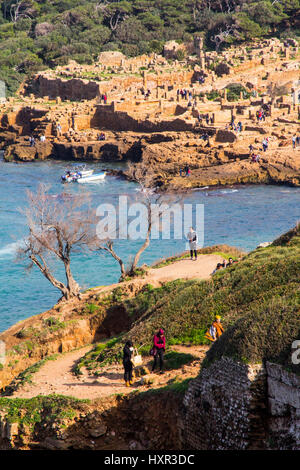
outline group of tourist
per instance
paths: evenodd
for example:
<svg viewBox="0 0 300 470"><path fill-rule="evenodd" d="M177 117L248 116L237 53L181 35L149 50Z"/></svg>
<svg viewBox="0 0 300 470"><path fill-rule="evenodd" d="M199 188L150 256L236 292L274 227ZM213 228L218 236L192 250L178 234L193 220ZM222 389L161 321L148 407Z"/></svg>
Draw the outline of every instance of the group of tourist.
<svg viewBox="0 0 300 470"><path fill-rule="evenodd" d="M239 121L236 125L235 122L235 118L232 114L232 117L230 123L225 125L225 130L229 130L228 129L232 130L236 132L242 132L243 130L243 125L241 121Z"/></svg>
<svg viewBox="0 0 300 470"><path fill-rule="evenodd" d="M106 138L105 133L101 132L98 136L97 140L100 141L105 141Z"/></svg>
<svg viewBox="0 0 300 470"><path fill-rule="evenodd" d="M250 158L252 162L259 162L259 161L261 157L259 153L256 153L254 148L253 144L250 144L249 147L249 158ZM259 150L263 150L265 153L268 149L269 145L269 137L267 137L262 140L262 148Z"/></svg>
<svg viewBox="0 0 300 470"><path fill-rule="evenodd" d="M259 162L261 157L260 158L260 154L253 153L251 156L251 161L257 163Z"/></svg>
<svg viewBox="0 0 300 470"><path fill-rule="evenodd" d="M153 335L153 344L149 354L154 358L151 373L154 373L158 364L159 366L159 373L164 374L164 356L166 349L166 339L164 330L161 328ZM136 350L133 345L132 340L127 340L123 349L123 357L124 379L126 387L130 387L134 382L134 354ZM224 329L221 323L221 315L216 315L214 320L205 335L205 338L212 342L217 341L223 333Z"/></svg>
<svg viewBox="0 0 300 470"><path fill-rule="evenodd" d="M264 109L262 107L261 109L256 111L256 118L257 122L265 121L266 116L265 113Z"/></svg>
<svg viewBox="0 0 300 470"><path fill-rule="evenodd" d="M225 125L225 130L229 130L229 129L234 131L238 133L243 131L243 125L241 121L239 121L236 125L235 120L235 116L232 114L230 122Z"/></svg>
<svg viewBox="0 0 300 470"><path fill-rule="evenodd" d="M216 267L212 273L212 275L216 273L216 272L225 268L231 267L234 263L237 263L237 261L230 257L227 263L226 260L223 260L223 263L218 263Z"/></svg>
<svg viewBox="0 0 300 470"><path fill-rule="evenodd" d="M213 125L214 121L214 115L210 116L209 113L203 114L198 113L198 114L197 118L200 125L202 126L203 122L204 119L207 125L207 126L212 125Z"/></svg>
<svg viewBox="0 0 300 470"><path fill-rule="evenodd" d="M164 365L164 355L166 347L166 341L164 333L164 329L160 328L153 338L153 345L150 351L150 354L154 359L152 367L152 373L154 372L157 365L159 362L159 368L160 374L164 373L163 367ZM133 384L133 371L134 365L133 361L135 349L133 345L132 341L128 340L125 345L123 349L123 357L124 377L125 385L128 387Z"/></svg>
<svg viewBox="0 0 300 470"><path fill-rule="evenodd" d="M107 94L105 93L101 95L100 99L101 103L103 101L104 104L107 104Z"/></svg>
<svg viewBox="0 0 300 470"><path fill-rule="evenodd" d="M187 99L192 100L193 96L193 95L192 91L184 89L180 89L180 91L178 88L177 92L177 96L179 96L180 95L182 99L189 100Z"/></svg>
<svg viewBox="0 0 300 470"><path fill-rule="evenodd" d="M193 107L194 110L197 106L196 96L195 96L191 90L183 89L178 89L177 92L177 98L181 97L181 99L189 100L187 106L189 107Z"/></svg>
<svg viewBox="0 0 300 470"><path fill-rule="evenodd" d="M34 147L36 144L35 138L34 136L30 136L29 139L29 143L30 147ZM43 133L39 138L40 142L46 142L46 137Z"/></svg>
<svg viewBox="0 0 300 470"><path fill-rule="evenodd" d="M191 173L191 171L188 165L186 165L183 169L181 168L179 169L179 173L182 178L184 176L189 177Z"/></svg>
<svg viewBox="0 0 300 470"><path fill-rule="evenodd" d="M149 98L149 97L151 94L150 88L149 90L148 88L146 92L143 87L141 90L142 95L146 98L145 99Z"/></svg>

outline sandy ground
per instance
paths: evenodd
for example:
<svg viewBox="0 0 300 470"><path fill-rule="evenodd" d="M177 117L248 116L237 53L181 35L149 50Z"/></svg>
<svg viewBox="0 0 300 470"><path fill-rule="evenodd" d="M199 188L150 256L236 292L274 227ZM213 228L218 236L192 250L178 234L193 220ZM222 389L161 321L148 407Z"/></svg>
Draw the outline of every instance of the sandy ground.
<svg viewBox="0 0 300 470"><path fill-rule="evenodd" d="M194 278L207 279L211 274L216 267L217 263L223 262L223 257L216 255L198 255L198 259L191 261L189 258L178 261L158 269L150 269L147 278L162 282L169 281L181 278L182 279L190 279Z"/></svg>
<svg viewBox="0 0 300 470"><path fill-rule="evenodd" d="M106 367L102 374L98 377L89 374L87 370L82 369L83 373L78 379L72 372L72 366L93 346L89 346L65 354L56 360L47 362L34 376L31 384L25 384L14 393L11 397L30 398L40 395L58 394L71 396L82 399L92 399L104 397L118 393L129 393L138 388L142 390L148 389L149 385L140 386L138 377L132 387L125 387L123 376L123 367L120 365ZM164 386L176 377L181 376L182 378L195 377L199 372L199 366L207 350L207 346L197 346L193 347L181 346L175 346L171 349L191 354L196 358L191 364L183 366L182 368L170 371L166 371L163 375L156 373L150 375L154 382L151 386L160 387ZM144 364L151 369L152 361L146 358Z"/></svg>

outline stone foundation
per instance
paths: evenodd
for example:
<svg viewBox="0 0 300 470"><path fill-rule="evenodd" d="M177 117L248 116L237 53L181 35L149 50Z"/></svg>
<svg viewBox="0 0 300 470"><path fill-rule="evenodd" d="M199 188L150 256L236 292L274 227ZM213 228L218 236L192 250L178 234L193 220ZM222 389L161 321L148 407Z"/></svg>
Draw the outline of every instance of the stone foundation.
<svg viewBox="0 0 300 470"><path fill-rule="evenodd" d="M268 444L271 448L284 449L300 450L300 377L283 369L282 366L268 362L266 366L267 370L268 401L269 421L269 440Z"/></svg>
<svg viewBox="0 0 300 470"><path fill-rule="evenodd" d="M198 378L192 382L184 398L184 404L186 408L184 430L185 441L184 448L203 450L240 450L265 448L266 431L265 426L265 412L266 408L265 397L265 369L259 365L250 366L238 363L228 358L224 358L201 372Z"/></svg>

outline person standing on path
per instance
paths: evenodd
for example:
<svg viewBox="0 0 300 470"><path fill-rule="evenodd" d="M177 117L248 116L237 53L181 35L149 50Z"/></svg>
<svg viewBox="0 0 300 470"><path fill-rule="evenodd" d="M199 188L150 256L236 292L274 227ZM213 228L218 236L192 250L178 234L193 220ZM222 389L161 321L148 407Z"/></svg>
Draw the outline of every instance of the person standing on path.
<svg viewBox="0 0 300 470"><path fill-rule="evenodd" d="M164 355L166 343L165 337L163 329L159 329L158 333L155 334L153 338L153 345L154 361L152 369L152 372L154 372L156 366L159 358L160 373L163 374Z"/></svg>
<svg viewBox="0 0 300 470"><path fill-rule="evenodd" d="M133 365L131 359L132 359L133 351L133 345L131 341L127 341L123 349L123 358L124 376L125 384L128 388L133 383L132 376Z"/></svg>
<svg viewBox="0 0 300 470"><path fill-rule="evenodd" d="M197 234L193 228L194 227L190 227L190 230L187 235L187 240L188 238L190 251L191 260L193 260L193 254L195 258L196 261L197 259L197 245L198 239Z"/></svg>

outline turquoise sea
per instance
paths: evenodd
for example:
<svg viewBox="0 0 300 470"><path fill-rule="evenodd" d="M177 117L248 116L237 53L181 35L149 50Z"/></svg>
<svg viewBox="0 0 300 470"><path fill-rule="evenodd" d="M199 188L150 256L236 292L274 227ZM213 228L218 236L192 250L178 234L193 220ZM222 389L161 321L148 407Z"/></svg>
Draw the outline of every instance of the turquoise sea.
<svg viewBox="0 0 300 470"><path fill-rule="evenodd" d="M26 222L19 209L26 206L26 189L36 189L40 182L50 184L53 195L60 195L63 191L71 194L75 192L90 192L94 207L103 202L117 204L119 195L126 194L135 198L138 194L136 185L117 178L108 176L105 181L96 184L82 185L76 184L64 185L60 184L60 176L66 167L66 162L53 161L29 163L6 163L0 159L0 332L18 321L48 309L58 300L59 294L43 277L36 267L27 275L22 263L15 261L16 248L26 235ZM242 186L224 189L192 191L185 199L185 203L204 204L205 217L204 222L204 246L224 243L250 250L255 248L261 242L270 241L293 226L300 218L300 189L282 186L260 186ZM119 265L108 255L100 255L94 254L74 255L72 266L74 276L83 288L111 284L119 279ZM158 259L182 252L185 248L185 240L154 240L141 258L141 263L150 264ZM135 252L138 242L124 240L116 244L116 249L126 260ZM99 170L109 165L95 163L88 166ZM109 167L119 168L111 163ZM59 269L55 274L60 275Z"/></svg>

